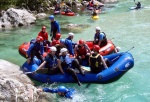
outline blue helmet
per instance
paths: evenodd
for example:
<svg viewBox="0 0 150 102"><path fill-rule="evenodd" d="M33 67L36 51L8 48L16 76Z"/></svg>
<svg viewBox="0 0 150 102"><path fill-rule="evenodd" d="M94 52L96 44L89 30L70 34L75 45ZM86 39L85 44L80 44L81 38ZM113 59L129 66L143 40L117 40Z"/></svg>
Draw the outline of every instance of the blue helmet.
<svg viewBox="0 0 150 102"><path fill-rule="evenodd" d="M60 39L60 43L65 43L65 39Z"/></svg>
<svg viewBox="0 0 150 102"><path fill-rule="evenodd" d="M50 15L49 18L50 19L54 19L54 15Z"/></svg>
<svg viewBox="0 0 150 102"><path fill-rule="evenodd" d="M59 86L61 87L58 87L58 92L63 92L64 93L68 91L69 90L65 87L63 86Z"/></svg>

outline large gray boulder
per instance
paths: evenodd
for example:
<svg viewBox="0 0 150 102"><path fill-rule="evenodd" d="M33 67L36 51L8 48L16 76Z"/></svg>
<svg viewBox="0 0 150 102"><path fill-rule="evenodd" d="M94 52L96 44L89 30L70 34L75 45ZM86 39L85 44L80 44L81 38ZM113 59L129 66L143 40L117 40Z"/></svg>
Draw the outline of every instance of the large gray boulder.
<svg viewBox="0 0 150 102"><path fill-rule="evenodd" d="M1 59L0 60L0 102L42 102L45 100L42 100L42 94L41 94L37 92L37 88L32 85L33 84L29 78L24 74L23 73L20 69L20 67L16 65Z"/></svg>
<svg viewBox="0 0 150 102"><path fill-rule="evenodd" d="M35 17L38 19L43 19L47 17L46 13L38 13Z"/></svg>
<svg viewBox="0 0 150 102"><path fill-rule="evenodd" d="M4 11L3 14L0 18L0 28L8 28L21 26L33 24L36 22L36 19L32 13L30 13L25 9L17 9L12 8L8 9L5 13Z"/></svg>

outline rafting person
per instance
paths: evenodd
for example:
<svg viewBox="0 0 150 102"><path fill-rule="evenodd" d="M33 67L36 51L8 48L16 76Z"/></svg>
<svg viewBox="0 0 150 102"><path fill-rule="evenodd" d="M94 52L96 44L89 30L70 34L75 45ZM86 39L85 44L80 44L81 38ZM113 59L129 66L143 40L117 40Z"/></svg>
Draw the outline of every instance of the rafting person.
<svg viewBox="0 0 150 102"><path fill-rule="evenodd" d="M98 14L96 9L95 7L92 13L92 17L95 16L99 15Z"/></svg>
<svg viewBox="0 0 150 102"><path fill-rule="evenodd" d="M136 8L134 9L140 9L141 7L141 3L140 2L136 2L138 3L134 3L136 4Z"/></svg>
<svg viewBox="0 0 150 102"><path fill-rule="evenodd" d="M53 89L55 88L48 88L46 87L42 89L40 88L36 90L39 92L45 92L54 93L58 93L59 96L65 97L71 99L73 98L73 94L76 92L75 89L71 88L67 88L64 86L58 86L60 87Z"/></svg>
<svg viewBox="0 0 150 102"><path fill-rule="evenodd" d="M40 32L38 33L38 37L39 36L43 37L44 41L47 40L48 40L48 33L46 31L46 26L42 26L42 28Z"/></svg>
<svg viewBox="0 0 150 102"><path fill-rule="evenodd" d="M93 1L89 1L87 7L93 7L94 3L94 1L92 0Z"/></svg>
<svg viewBox="0 0 150 102"><path fill-rule="evenodd" d="M27 51L26 58L27 56L27 63L30 64L32 63L30 62L33 62L33 59L35 55L38 59L40 59L41 62L45 61L44 60L43 56L42 56L44 52L44 48L43 41L44 41L43 37L39 36L38 35L36 39L32 39L30 42L30 45L28 50Z"/></svg>
<svg viewBox="0 0 150 102"><path fill-rule="evenodd" d="M55 55L56 51L57 51L56 47L52 46L51 48L50 46L50 51L46 57L45 58L44 62L42 63L41 64L37 69L38 70L36 70L32 73L37 73L50 74L48 75L55 74L61 72L63 73L63 70L59 68L61 67L58 66L58 60L56 56ZM44 67L46 68L43 68Z"/></svg>
<svg viewBox="0 0 150 102"><path fill-rule="evenodd" d="M81 65L82 63L83 60L88 61L89 57L89 56L91 53L91 51L87 44L86 44L84 40L80 39L79 42L80 43L76 45L74 50L76 58L77 58Z"/></svg>
<svg viewBox="0 0 150 102"><path fill-rule="evenodd" d="M89 59L89 63L91 70L92 73L98 73L102 71L103 70L105 69L103 68L107 69L108 67L104 59L103 60L103 56L99 54L100 47L98 45L94 45L93 50L94 51L91 55Z"/></svg>
<svg viewBox="0 0 150 102"><path fill-rule="evenodd" d="M60 11L61 9L60 4L58 2L55 6L54 12L55 11Z"/></svg>
<svg viewBox="0 0 150 102"><path fill-rule="evenodd" d="M55 45L55 46L57 50L55 54L58 59L60 55L60 51L62 48L66 48L65 44L63 43L65 43L65 39L60 39L60 41L59 39L60 43Z"/></svg>
<svg viewBox="0 0 150 102"><path fill-rule="evenodd" d="M71 9L70 10L68 6L66 6L64 10L65 14L66 14L70 12L72 12Z"/></svg>
<svg viewBox="0 0 150 102"><path fill-rule="evenodd" d="M78 84L80 87L81 85L81 84L76 74L75 68L77 68L79 70L80 74L84 76L84 74L81 68L81 66L78 61L79 60L75 59L75 57L69 54L68 55L68 50L66 48L62 48L60 51L61 55L60 54L59 61L58 60L59 64L58 64L61 69L63 69L64 72L70 75L71 73L72 76Z"/></svg>
<svg viewBox="0 0 150 102"><path fill-rule="evenodd" d="M39 36L43 37L44 41L43 40L44 46L45 46L49 47L50 46L50 42L48 40L48 33L46 31L46 26L42 26L42 28L40 32L38 33L38 37ZM46 51L46 47L44 47L44 51ZM47 45L48 43L48 46Z"/></svg>
<svg viewBox="0 0 150 102"><path fill-rule="evenodd" d="M100 27L96 27L96 32L94 36L94 44L96 44L100 46L101 47L105 46L106 44L107 46L107 40L106 36L104 32L101 33L101 28Z"/></svg>
<svg viewBox="0 0 150 102"><path fill-rule="evenodd" d="M70 32L69 34L68 32L68 36L65 40L61 40L60 42L60 46L66 46L66 47L68 50L69 54L73 55L74 57L74 49L73 49L76 44L77 43L72 42L72 41L74 37L74 33Z"/></svg>
<svg viewBox="0 0 150 102"><path fill-rule="evenodd" d="M54 46L55 46L55 45L60 43L61 34L59 33L57 33L55 38L53 40L51 45Z"/></svg>
<svg viewBox="0 0 150 102"><path fill-rule="evenodd" d="M55 38L57 33L60 33L60 26L58 22L54 19L54 15L50 15L52 16L49 16L50 22L51 20L51 28L50 33L51 39L52 41L54 37Z"/></svg>

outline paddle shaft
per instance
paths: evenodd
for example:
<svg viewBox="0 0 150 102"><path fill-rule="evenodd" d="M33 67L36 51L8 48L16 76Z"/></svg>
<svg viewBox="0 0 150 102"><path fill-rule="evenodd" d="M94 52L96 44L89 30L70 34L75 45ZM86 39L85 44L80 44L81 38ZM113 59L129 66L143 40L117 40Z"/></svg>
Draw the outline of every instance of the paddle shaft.
<svg viewBox="0 0 150 102"><path fill-rule="evenodd" d="M126 53L133 49L134 47L133 45L133 47L126 51Z"/></svg>
<svg viewBox="0 0 150 102"><path fill-rule="evenodd" d="M24 74L29 75L27 74L32 74L34 72L24 72Z"/></svg>

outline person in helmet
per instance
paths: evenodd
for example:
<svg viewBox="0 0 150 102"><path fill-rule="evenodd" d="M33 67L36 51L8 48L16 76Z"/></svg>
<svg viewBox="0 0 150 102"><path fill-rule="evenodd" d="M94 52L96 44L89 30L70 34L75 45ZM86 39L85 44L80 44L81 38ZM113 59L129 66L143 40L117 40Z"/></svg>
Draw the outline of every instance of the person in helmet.
<svg viewBox="0 0 150 102"><path fill-rule="evenodd" d="M37 73L50 74L48 75L55 74L61 72L63 73L63 70L58 67L58 60L56 56L55 55L56 51L57 51L56 47L52 46L51 48L50 46L50 52L49 53L45 58L44 62L42 63L41 64L37 69L38 70L36 70L32 73ZM46 68L43 68L44 67Z"/></svg>
<svg viewBox="0 0 150 102"><path fill-rule="evenodd" d="M105 68L109 68L108 67L104 59L103 60L103 56L99 54L100 47L98 46L100 45L94 45L93 48L93 52L90 57L89 60L89 65L91 69L91 72L94 73L98 73L105 69Z"/></svg>
<svg viewBox="0 0 150 102"><path fill-rule="evenodd" d="M51 22L51 28L50 33L51 39L52 41L54 37L55 38L57 33L60 33L60 26L58 22L56 20L55 22L54 15L50 15L52 16L49 16L49 18Z"/></svg>
<svg viewBox="0 0 150 102"><path fill-rule="evenodd" d="M91 51L87 44L86 44L84 40L80 39L78 44L76 45L74 50L76 58L77 58L81 65L82 65L82 61L84 61L88 62L89 56L91 53Z"/></svg>
<svg viewBox="0 0 150 102"><path fill-rule="evenodd" d="M43 41L44 41L43 37L39 36L38 35L36 39L32 39L32 41L30 43L29 49L27 51L27 56L26 54L27 59L27 63L30 64L32 61L33 63L33 59L35 55L38 59L40 59L42 63L44 60L42 54L43 56L44 50Z"/></svg>
<svg viewBox="0 0 150 102"><path fill-rule="evenodd" d="M46 31L46 26L42 26L42 28L38 35L39 36L43 37L44 41L43 44L44 42L44 46L45 46L47 46L47 43L49 47L50 46L50 42L48 40L48 33ZM46 47L45 47L44 50L45 51L46 51Z"/></svg>
<svg viewBox="0 0 150 102"><path fill-rule="evenodd" d="M40 32L38 33L38 37L39 36L43 37L44 40L48 40L48 33L46 31L46 26L42 26L42 28Z"/></svg>
<svg viewBox="0 0 150 102"><path fill-rule="evenodd" d="M70 32L69 34L68 32L68 38L64 39L66 40L60 41L60 46L66 46L66 47L68 50L69 54L70 54L74 56L74 46L77 44L73 42L72 41L74 37L74 33Z"/></svg>
<svg viewBox="0 0 150 102"><path fill-rule="evenodd" d="M48 88L46 87L42 89L39 89L36 91L41 92L45 92L54 93L58 93L59 96L65 97L71 99L73 98L73 94L77 93L76 92L75 89L71 88L67 88L64 86L60 86L56 88Z"/></svg>
<svg viewBox="0 0 150 102"><path fill-rule="evenodd" d="M53 40L51 45L54 46L55 46L55 45L60 43L61 34L59 33L57 33L55 38Z"/></svg>
<svg viewBox="0 0 150 102"><path fill-rule="evenodd" d="M72 11L67 5L64 7L64 10L65 14L70 13L68 12L72 12Z"/></svg>
<svg viewBox="0 0 150 102"><path fill-rule="evenodd" d="M60 52L61 48L65 48L67 47L63 44L61 43L65 42L65 39L61 39L56 42L52 42L56 48L57 50L55 54L58 59L60 56ZM58 43L60 44L57 44Z"/></svg>
<svg viewBox="0 0 150 102"><path fill-rule="evenodd" d="M75 57L71 55L68 54L68 52L67 48L62 48L60 51L61 54L59 58L59 64L58 64L60 68L61 66L61 70L62 68L64 72L70 75L72 75L72 76L78 84L80 87L81 85L81 84L76 74L75 68L77 68L79 70L80 74L84 76L84 74L79 63L77 59L75 59Z"/></svg>
<svg viewBox="0 0 150 102"><path fill-rule="evenodd" d="M98 15L96 8L93 8L93 11L91 15L93 16L91 17L96 16Z"/></svg>
<svg viewBox="0 0 150 102"><path fill-rule="evenodd" d="M59 12L60 13L61 8L59 3L58 2L55 6L54 13L55 15L55 11Z"/></svg>
<svg viewBox="0 0 150 102"><path fill-rule="evenodd" d="M94 44L96 44L100 46L101 47L105 46L107 44L107 40L106 36L104 32L101 33L101 28L100 27L96 27L96 32L94 36Z"/></svg>

